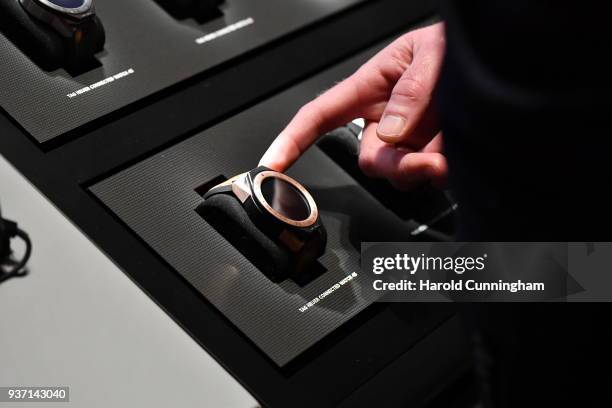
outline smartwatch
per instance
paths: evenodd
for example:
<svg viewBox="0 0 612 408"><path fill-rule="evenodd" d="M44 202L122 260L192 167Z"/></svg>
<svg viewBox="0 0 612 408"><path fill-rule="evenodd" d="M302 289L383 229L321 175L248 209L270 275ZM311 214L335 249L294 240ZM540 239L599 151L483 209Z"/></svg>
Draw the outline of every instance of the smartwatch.
<svg viewBox="0 0 612 408"><path fill-rule="evenodd" d="M261 166L253 170L236 176L212 188L203 195L204 201L217 194L226 194L235 197L242 205L249 218L257 228L291 252L295 261L296 271L302 271L324 254L327 241L327 233L320 219L318 208L313 198L306 188L294 179L282 173L274 171L266 167Z"/></svg>
<svg viewBox="0 0 612 408"><path fill-rule="evenodd" d="M93 0L18 0L22 6L31 17L42 22L61 36L64 40L67 50L68 65L77 66L90 60L96 52L101 51L104 45L105 35L103 27L96 15Z"/></svg>

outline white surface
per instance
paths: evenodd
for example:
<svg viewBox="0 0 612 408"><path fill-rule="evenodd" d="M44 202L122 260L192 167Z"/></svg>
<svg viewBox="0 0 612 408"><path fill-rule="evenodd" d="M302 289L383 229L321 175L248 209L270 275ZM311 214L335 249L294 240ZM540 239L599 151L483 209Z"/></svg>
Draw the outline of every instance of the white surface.
<svg viewBox="0 0 612 408"><path fill-rule="evenodd" d="M34 243L29 276L0 283L0 386L70 386L70 403L51 403L53 407L89 408L132 407L179 407L250 408L259 405L252 397L73 225L0 156L0 201L4 217L17 221L30 235ZM45 403L18 403L18 407L43 407ZM0 403L0 408L16 404Z"/></svg>

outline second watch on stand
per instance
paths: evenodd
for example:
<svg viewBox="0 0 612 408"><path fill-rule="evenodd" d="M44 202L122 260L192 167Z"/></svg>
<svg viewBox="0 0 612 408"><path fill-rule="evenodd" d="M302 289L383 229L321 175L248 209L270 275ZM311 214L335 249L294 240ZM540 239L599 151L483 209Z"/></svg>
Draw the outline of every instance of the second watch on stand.
<svg viewBox="0 0 612 408"><path fill-rule="evenodd" d="M93 0L19 0L24 10L33 18L50 28L62 38L65 46L65 58L67 67L77 68L87 64L92 60L95 54L103 49L105 40L105 34L104 29L96 14Z"/></svg>

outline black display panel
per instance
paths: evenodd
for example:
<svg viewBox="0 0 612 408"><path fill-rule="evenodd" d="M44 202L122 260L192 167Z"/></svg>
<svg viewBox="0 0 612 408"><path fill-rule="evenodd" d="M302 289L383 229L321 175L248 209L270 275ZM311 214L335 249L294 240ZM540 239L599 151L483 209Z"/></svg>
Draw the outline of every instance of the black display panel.
<svg viewBox="0 0 612 408"><path fill-rule="evenodd" d="M41 149L5 114L0 115L0 151L50 200L124 270L127 275L251 392L265 407L337 407L374 406L381 401L376 396L385 395L394 400L384 406L418 406L431 392L447 383L448 378L463 361L465 342L452 324L428 305L410 305L404 314L385 304L371 307L281 369L269 359L196 290L109 210L83 188L137 163L179 140L183 140L222 120L232 120L235 114L297 83L302 83L272 111L246 128L257 130L260 121L270 122L267 132L278 132L296 109L322 90L348 75L371 54L372 50L320 75L314 75L386 38L390 40L436 10L435 2L382 0L369 2L267 46L245 58L235 58L233 62L157 95L78 130L79 138L64 144L65 137L55 139ZM252 121L253 116L238 116Z"/></svg>
<svg viewBox="0 0 612 408"><path fill-rule="evenodd" d="M221 174L230 176L256 167L258 158L271 140L271 124L258 123L258 117L269 116L273 105L267 105L242 113L237 120L228 122L197 135L91 187L91 191L186 279L278 365L286 364L376 300L378 295L365 288L372 283L361 274L359 263L359 243L372 238L376 240L410 240L414 223L403 221L381 205L323 153L316 148L308 152L288 173L304 184L318 203L320 213L328 233L327 252L319 261L327 271L304 287L291 280L275 284L194 211L202 199L195 189Z"/></svg>
<svg viewBox="0 0 612 408"><path fill-rule="evenodd" d="M7 38L0 33L0 84L0 106L41 144L181 81L350 6L365 0L342 0L326 1L304 0L227 0L220 6L223 16L202 24L191 18L178 20L152 0L96 0L96 10L106 29L106 43L104 51L96 55L100 66L74 77L63 69L47 73L35 64Z"/></svg>
<svg viewBox="0 0 612 408"><path fill-rule="evenodd" d="M328 234L327 252L320 260L326 272L303 286L289 279L280 283L273 283L195 211L202 199L198 192L202 186L221 176L228 178L256 167L260 157L297 107L296 100L307 94L316 94L332 78L340 78L377 51L375 47L351 61L328 72L326 77L301 84L156 154L91 186L89 190L268 356L279 366L285 365L378 299L377 295L363 287L371 283L360 274L359 251L361 241L412 240L411 232L418 225L413 221L403 220L382 205L322 151L314 146L287 173L307 188L316 201ZM310 302L340 283L317 303Z"/></svg>

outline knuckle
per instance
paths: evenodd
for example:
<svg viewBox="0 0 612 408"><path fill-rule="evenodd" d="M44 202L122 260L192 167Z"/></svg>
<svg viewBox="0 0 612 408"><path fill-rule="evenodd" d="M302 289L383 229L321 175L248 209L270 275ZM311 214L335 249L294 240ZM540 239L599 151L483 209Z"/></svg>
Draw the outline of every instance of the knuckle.
<svg viewBox="0 0 612 408"><path fill-rule="evenodd" d="M401 184L404 180L406 175L402 168L401 170L400 165L396 165L392 166L388 175L387 176L388 179L393 183Z"/></svg>
<svg viewBox="0 0 612 408"><path fill-rule="evenodd" d="M306 120L316 127L319 128L324 119L321 111L318 106L316 100L310 102L306 104L298 110L298 115L299 115Z"/></svg>
<svg viewBox="0 0 612 408"><path fill-rule="evenodd" d="M299 109L298 114L299 115L307 119L312 120L313 118L316 114L316 107L313 101L311 101L304 105Z"/></svg>
<svg viewBox="0 0 612 408"><path fill-rule="evenodd" d="M375 176L376 170L376 164L374 158L370 155L362 153L359 156L358 163L361 170L366 176L371 177Z"/></svg>
<svg viewBox="0 0 612 408"><path fill-rule="evenodd" d="M422 81L416 78L409 76L403 76L398 82L393 92L393 95L409 99L411 101L416 102L428 99L429 91Z"/></svg>

